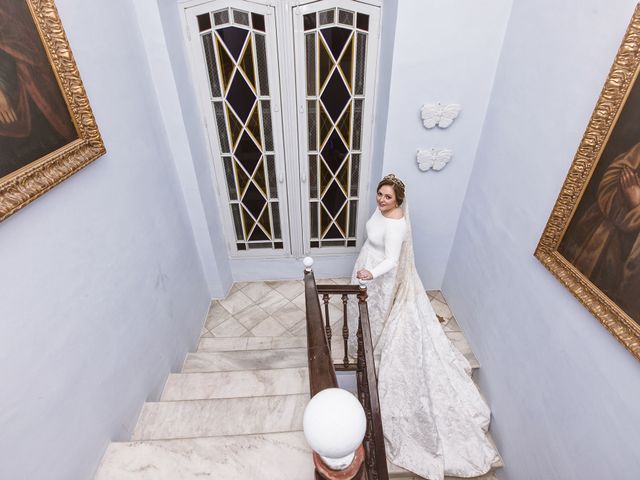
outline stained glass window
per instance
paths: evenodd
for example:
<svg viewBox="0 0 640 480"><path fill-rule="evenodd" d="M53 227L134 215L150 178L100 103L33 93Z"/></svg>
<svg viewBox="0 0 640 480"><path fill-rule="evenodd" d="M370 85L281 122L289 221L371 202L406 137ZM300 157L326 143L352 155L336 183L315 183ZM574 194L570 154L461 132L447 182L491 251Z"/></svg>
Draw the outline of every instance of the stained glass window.
<svg viewBox="0 0 640 480"><path fill-rule="evenodd" d="M267 54L265 46L265 19L263 15L236 9L223 9L212 13L198 16L198 21L210 88L211 99L222 158L220 160L227 186L229 206L234 227L237 251L243 251L254 249L283 249L276 176L276 171L267 64Z"/></svg>
<svg viewBox="0 0 640 480"><path fill-rule="evenodd" d="M307 122L308 126L309 205L311 237L310 244L311 248L332 247L356 247L356 236L363 121L363 109L365 94L364 84L368 35L368 16L340 8L306 14L303 20L305 33Z"/></svg>

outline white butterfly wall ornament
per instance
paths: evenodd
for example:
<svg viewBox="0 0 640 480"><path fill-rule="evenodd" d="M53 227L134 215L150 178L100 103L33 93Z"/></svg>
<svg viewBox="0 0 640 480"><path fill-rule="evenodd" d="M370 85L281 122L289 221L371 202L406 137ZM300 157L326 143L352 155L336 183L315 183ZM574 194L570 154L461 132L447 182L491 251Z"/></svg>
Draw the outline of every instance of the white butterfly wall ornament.
<svg viewBox="0 0 640 480"><path fill-rule="evenodd" d="M453 157L453 150L446 148L439 149L437 148L433 147L427 150L417 150L417 158L418 168L422 171L427 171L431 169L438 171L442 170Z"/></svg>
<svg viewBox="0 0 640 480"><path fill-rule="evenodd" d="M444 129L450 126L459 114L462 108L460 104L448 104L444 105L439 102L432 104L426 104L421 107L421 115L425 128L430 129L436 126Z"/></svg>

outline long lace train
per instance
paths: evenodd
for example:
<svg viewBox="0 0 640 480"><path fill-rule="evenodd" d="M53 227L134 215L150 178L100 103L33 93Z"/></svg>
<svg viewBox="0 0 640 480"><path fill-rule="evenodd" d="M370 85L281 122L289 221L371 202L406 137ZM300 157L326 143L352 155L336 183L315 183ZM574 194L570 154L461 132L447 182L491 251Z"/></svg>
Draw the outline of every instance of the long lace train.
<svg viewBox="0 0 640 480"><path fill-rule="evenodd" d="M498 459L498 454L486 434L490 419L490 411L472 380L469 363L447 338L426 295L425 290L415 268L410 231L403 245L398 267L368 283L368 306L375 352L380 355L378 370L378 384L384 433L388 457L393 463L430 480L442 480L445 474L461 477L473 477L485 474ZM365 244L355 265L354 272L363 268L370 269L381 261L379 254ZM357 312L350 311L350 319L357 322ZM355 331L353 323L350 330Z"/></svg>

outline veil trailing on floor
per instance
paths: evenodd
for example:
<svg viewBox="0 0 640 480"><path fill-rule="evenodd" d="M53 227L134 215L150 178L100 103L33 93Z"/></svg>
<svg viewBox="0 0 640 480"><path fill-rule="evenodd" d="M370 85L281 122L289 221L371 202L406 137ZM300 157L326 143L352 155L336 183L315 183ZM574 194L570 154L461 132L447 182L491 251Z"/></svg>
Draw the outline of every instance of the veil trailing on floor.
<svg viewBox="0 0 640 480"><path fill-rule="evenodd" d="M486 434L490 419L490 411L473 382L469 363L447 338L429 301L415 266L409 209L406 200L402 206L407 229L397 267L367 283L368 307L378 371L378 386L387 454L391 462L430 480L442 480L445 475L471 477L485 474L500 457ZM364 244L353 271L370 268L380 261Z"/></svg>

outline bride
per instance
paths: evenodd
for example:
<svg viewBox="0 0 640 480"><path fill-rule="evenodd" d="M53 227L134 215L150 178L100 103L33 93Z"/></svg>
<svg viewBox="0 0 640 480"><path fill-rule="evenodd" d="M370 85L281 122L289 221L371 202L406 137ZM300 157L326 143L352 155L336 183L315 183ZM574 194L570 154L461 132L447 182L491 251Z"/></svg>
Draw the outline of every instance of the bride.
<svg viewBox="0 0 640 480"><path fill-rule="evenodd" d="M491 413L472 380L470 365L444 334L415 268L410 223L406 206L404 183L394 175L387 175L379 183L377 189L377 209L366 224L367 238L354 267L354 277L367 281L368 305L374 350L380 357L378 368L378 386L387 454L391 462L427 479L442 480L444 476L473 477L485 474L498 459L498 453L486 436Z"/></svg>

